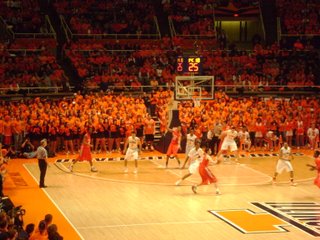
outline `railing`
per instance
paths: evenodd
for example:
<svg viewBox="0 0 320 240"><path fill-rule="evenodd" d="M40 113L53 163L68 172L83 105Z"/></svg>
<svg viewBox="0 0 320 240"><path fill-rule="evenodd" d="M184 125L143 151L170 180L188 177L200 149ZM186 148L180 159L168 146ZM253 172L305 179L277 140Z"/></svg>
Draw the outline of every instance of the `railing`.
<svg viewBox="0 0 320 240"><path fill-rule="evenodd" d="M221 91L231 95L250 96L279 96L286 95L290 96L297 95L312 95L320 91L320 85L313 86L295 85L254 85L214 84L214 92ZM0 88L0 97L22 97L27 95L32 96L32 95L51 96L59 95L68 93L72 94L75 90L75 86L70 86L66 87L20 87L16 89L14 88ZM169 89L174 91L175 86L171 85L163 85L153 86L149 85L135 86L125 86L110 86L106 89L102 89L97 86L88 86L83 89L94 92L106 91L110 91L115 93L123 93L133 95L141 95L142 92L149 92L153 90L165 89ZM206 86L200 86L204 88L212 88L212 86Z"/></svg>
<svg viewBox="0 0 320 240"><path fill-rule="evenodd" d="M53 37L54 35L54 39L58 39L56 37L56 33L51 23L50 19L48 15L45 16L46 22L49 26L49 32L54 34Z"/></svg>
<svg viewBox="0 0 320 240"><path fill-rule="evenodd" d="M280 17L277 17L277 42L279 43L281 39L281 24Z"/></svg>
<svg viewBox="0 0 320 240"><path fill-rule="evenodd" d="M216 34L199 35L196 34L192 35L194 34L186 35L178 34L175 36L181 37L183 39L211 39L216 37Z"/></svg>
<svg viewBox="0 0 320 240"><path fill-rule="evenodd" d="M229 84L231 85L219 84L215 84L215 89L218 90L223 90L227 92L247 93L262 94L277 94L286 93L290 94L295 93L295 94L300 93L306 93L310 94L310 92L315 92L319 91L320 87L320 85L310 86L292 84L292 85L275 85L253 84L241 84L237 85Z"/></svg>
<svg viewBox="0 0 320 240"><path fill-rule="evenodd" d="M68 43L72 38L72 32L66 22L64 16L60 15L59 14L60 21L66 36Z"/></svg>
<svg viewBox="0 0 320 240"><path fill-rule="evenodd" d="M266 33L265 29L264 22L262 14L261 6L261 2L260 0L258 4L259 6L260 19L262 26L262 28L264 43L266 39Z"/></svg>
<svg viewBox="0 0 320 240"><path fill-rule="evenodd" d="M11 40L14 39L14 33L10 27L5 23L4 19L0 16L0 25L2 29L3 29L5 33L9 35Z"/></svg>
<svg viewBox="0 0 320 240"><path fill-rule="evenodd" d="M287 34L281 33L281 36L286 37L320 37L320 34Z"/></svg>
<svg viewBox="0 0 320 240"><path fill-rule="evenodd" d="M124 52L132 52L147 51L154 52L154 50L152 49L144 49L140 50L132 49L107 49L103 48L99 49L79 49L75 48L70 50L80 52L98 52L96 51L103 52L112 52L110 53L117 52L119 53ZM298 52L295 51L290 49L284 49L286 50L281 50L277 51L280 53L282 52L289 53L293 53L297 54L302 53L300 54L314 52L311 50L302 50ZM241 52L245 52L248 54L254 54L255 52L255 50L249 49L251 50L245 49L241 49ZM209 52L213 54L215 52L221 52L220 50L202 50L203 53L205 53ZM231 53L233 53L233 50L224 50L222 52L227 53L226 54L226 56ZM164 53L168 50L162 50L161 54L162 53Z"/></svg>
<svg viewBox="0 0 320 240"><path fill-rule="evenodd" d="M318 92L320 89L320 85L311 86L299 85L265 85L253 84L249 85L239 84L215 84L214 86L206 85L200 86L204 88L209 88L214 87L214 90L217 91L221 90L227 93L244 94L253 95L251 94L267 95L298 94L305 94L310 95L310 93ZM131 93L135 92L138 94L142 92L148 92L152 90L157 90L161 88L164 89L169 89L174 90L175 86L173 85L170 86L166 85L150 86L152 85L131 86L127 85L125 86L109 86L107 90L117 92L126 92ZM87 86L86 89L93 91L101 91L101 88L97 86Z"/></svg>
<svg viewBox="0 0 320 240"><path fill-rule="evenodd" d="M66 89L63 87L13 87L9 88L0 88L0 96L6 94L24 94L41 93L54 93L65 92ZM69 91L75 88L73 86L68 88Z"/></svg>
<svg viewBox="0 0 320 240"><path fill-rule="evenodd" d="M168 19L170 32L172 37L174 37L178 34L176 34L172 19L169 15Z"/></svg>
<svg viewBox="0 0 320 240"><path fill-rule="evenodd" d="M72 36L75 37L82 39L122 39L159 39L159 34L77 34L73 33Z"/></svg>
<svg viewBox="0 0 320 240"><path fill-rule="evenodd" d="M54 33L14 33L14 38L33 38L35 39L40 38L56 38Z"/></svg>
<svg viewBox="0 0 320 240"><path fill-rule="evenodd" d="M112 52L110 53L116 52L120 53L121 52L136 52L140 50L129 49L127 50L120 49L116 50L104 49L72 49L72 51L79 52ZM144 51L154 51L152 50L141 50Z"/></svg>
<svg viewBox="0 0 320 240"><path fill-rule="evenodd" d="M20 38L35 38L33 39L40 38L52 38L56 39L56 34L51 24L49 17L46 14L45 18L45 22L48 33L19 33L13 32L10 28L13 38L11 39ZM9 27L6 24L7 28ZM2 20L3 22L3 19Z"/></svg>
<svg viewBox="0 0 320 240"><path fill-rule="evenodd" d="M154 20L156 27L159 37L160 40L161 38L161 34L159 26L158 21L156 16L154 16Z"/></svg>
<svg viewBox="0 0 320 240"><path fill-rule="evenodd" d="M154 19L157 31L157 33L151 34L85 34L73 33L66 22L64 17L60 14L60 20L63 28L66 34L68 40L76 38L83 39L133 39L161 39L161 36L158 23L156 17Z"/></svg>
<svg viewBox="0 0 320 240"><path fill-rule="evenodd" d="M28 52L39 52L39 53L43 51L43 49L7 49L7 51L11 53L16 53L14 52L19 53L23 53L25 56L27 53Z"/></svg>

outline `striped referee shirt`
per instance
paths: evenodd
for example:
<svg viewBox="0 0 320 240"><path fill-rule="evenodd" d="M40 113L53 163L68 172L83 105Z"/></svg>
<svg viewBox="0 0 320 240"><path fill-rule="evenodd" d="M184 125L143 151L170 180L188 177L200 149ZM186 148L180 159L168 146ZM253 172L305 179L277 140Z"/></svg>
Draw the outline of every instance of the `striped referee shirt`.
<svg viewBox="0 0 320 240"><path fill-rule="evenodd" d="M37 148L37 159L46 159L48 156L47 151L44 147L40 146Z"/></svg>

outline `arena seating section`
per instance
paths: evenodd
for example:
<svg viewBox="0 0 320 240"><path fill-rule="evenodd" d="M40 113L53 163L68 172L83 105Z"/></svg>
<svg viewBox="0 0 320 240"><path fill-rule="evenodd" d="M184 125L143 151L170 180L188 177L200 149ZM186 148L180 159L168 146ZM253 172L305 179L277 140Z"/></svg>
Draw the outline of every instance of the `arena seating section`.
<svg viewBox="0 0 320 240"><path fill-rule="evenodd" d="M135 34L138 32L142 34L156 33L154 18L153 17L155 11L151 1L122 1L118 0L112 1L98 1L100 0L86 1L74 0L70 1L58 0L54 4L59 14L63 14L67 19L71 30L79 34L86 34L90 33L95 34Z"/></svg>
<svg viewBox="0 0 320 240"><path fill-rule="evenodd" d="M319 1L309 0L299 0L295 1L285 0L276 0L278 15L281 19L281 24L282 32L288 34L320 34L319 10L320 6Z"/></svg>
<svg viewBox="0 0 320 240"><path fill-rule="evenodd" d="M165 134L169 119L168 113L172 103L174 82L176 74L176 57L184 53L200 55L203 60L203 75L215 75L215 100L201 102L200 106L194 106L191 101L180 102L178 107L180 120L185 134L190 127L195 127L200 138L215 121L226 119L226 124L249 127L250 132L276 130L279 136L290 127L296 132L298 118L303 118L305 134L313 123L319 128L319 99L315 97L296 96L286 99L279 97L283 91L289 95L303 92L304 94L313 93L319 88L320 65L318 49L305 34L320 34L319 22L320 4L315 0L276 0L277 15L280 19L282 34L295 34L294 44L284 45L284 40L269 46L258 43L251 49L220 49L217 39L222 29L215 28L214 15L214 7L226 7L231 3L239 9L256 5L258 1L240 0L162 1L162 13L172 20L175 36L162 35L162 38L156 37L158 33L156 1L147 1L55 0L45 8L37 0L11 1L0 0L0 15L10 33L0 40L0 97L8 101L8 94L16 98L19 94L26 97L0 105L0 125L9 128L16 126L29 136L36 146L42 137L49 138L56 134L57 140L56 145L51 146L54 153L66 153L71 150L63 142L64 136L74 134L74 150L78 149L81 136L88 125L92 126L95 134L113 124L128 130L137 128L147 118L148 112L159 122L160 134ZM71 36L64 35L63 26L52 19L52 23L61 35L55 37L16 37L21 33L46 33L46 15L64 18ZM50 99L48 93L57 93L56 88L63 89L66 98ZM257 117L263 119L264 129L254 129ZM81 91L67 95L65 86L70 85ZM6 136L11 136L13 145L13 132L8 131ZM151 102L151 108L145 104L146 98ZM308 146L307 137L301 147ZM275 120L277 128L273 129L272 124ZM296 141L292 141L293 146L298 146ZM170 29L169 25L160 27Z"/></svg>

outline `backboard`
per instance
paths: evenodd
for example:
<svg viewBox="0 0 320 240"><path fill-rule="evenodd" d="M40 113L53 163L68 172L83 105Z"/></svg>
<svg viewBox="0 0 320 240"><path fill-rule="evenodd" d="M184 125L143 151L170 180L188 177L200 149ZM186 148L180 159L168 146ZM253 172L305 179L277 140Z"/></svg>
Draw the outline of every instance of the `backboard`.
<svg viewBox="0 0 320 240"><path fill-rule="evenodd" d="M199 100L210 100L214 99L214 77L212 76L176 76L175 83L175 100L181 101L186 100L193 100L196 98Z"/></svg>

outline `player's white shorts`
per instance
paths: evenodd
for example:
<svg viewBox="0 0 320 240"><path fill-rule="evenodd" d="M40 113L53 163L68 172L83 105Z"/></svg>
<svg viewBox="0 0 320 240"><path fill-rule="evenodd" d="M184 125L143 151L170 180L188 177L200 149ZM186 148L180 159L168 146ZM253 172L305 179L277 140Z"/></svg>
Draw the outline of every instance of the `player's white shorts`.
<svg viewBox="0 0 320 240"><path fill-rule="evenodd" d="M283 170L287 170L285 171L287 172L293 171L293 168L291 162L289 161L279 159L277 163L276 170L277 173L282 173Z"/></svg>
<svg viewBox="0 0 320 240"><path fill-rule="evenodd" d="M189 167L188 169L191 174L195 174L198 170L200 163L200 162L196 160L197 161L192 162Z"/></svg>
<svg viewBox="0 0 320 240"><path fill-rule="evenodd" d="M230 151L234 151L238 150L238 149L237 145L235 141L230 142L228 141L223 141L222 145L221 146L221 150L228 150L230 147Z"/></svg>
<svg viewBox="0 0 320 240"><path fill-rule="evenodd" d="M192 148L194 148L194 145L187 145L186 148L185 154L188 156L189 153Z"/></svg>
<svg viewBox="0 0 320 240"><path fill-rule="evenodd" d="M125 160L129 160L131 159L135 160L138 160L139 155L138 153L138 149L132 149L128 148L125 156Z"/></svg>

